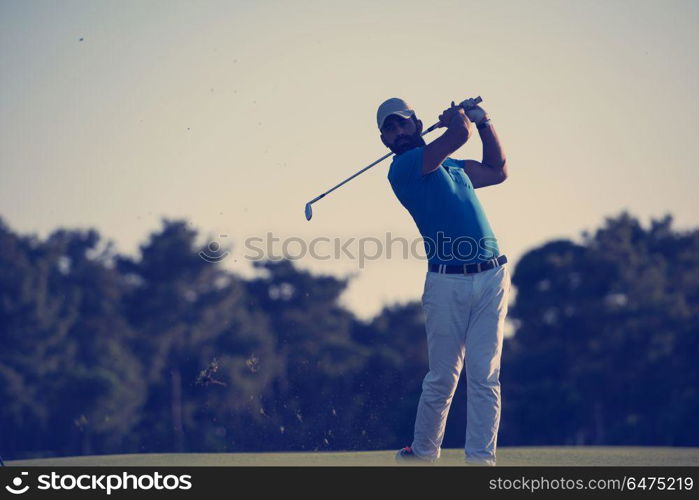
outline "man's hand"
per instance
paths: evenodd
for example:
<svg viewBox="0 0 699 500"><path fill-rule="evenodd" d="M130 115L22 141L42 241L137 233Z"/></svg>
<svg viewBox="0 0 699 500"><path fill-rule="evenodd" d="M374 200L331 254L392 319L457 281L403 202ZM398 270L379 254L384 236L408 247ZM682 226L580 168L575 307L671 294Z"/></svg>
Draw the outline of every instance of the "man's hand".
<svg viewBox="0 0 699 500"><path fill-rule="evenodd" d="M482 123L488 119L488 116L484 109L477 105L472 107L465 111L466 116L477 126L478 126Z"/></svg>
<svg viewBox="0 0 699 500"><path fill-rule="evenodd" d="M423 152L423 158L422 175L426 175L436 170L447 157L466 143L472 133L473 124L466 115L462 107L457 105L456 106L452 100L451 107L446 109L439 117L439 127L448 127L445 133L441 136L426 146Z"/></svg>
<svg viewBox="0 0 699 500"><path fill-rule="evenodd" d="M453 129L457 130L461 129L466 131L466 138L470 137L472 134L473 126L472 122L464 111L462 107L457 105L452 101L451 106L443 111L443 112L439 117L439 127L446 127L449 129Z"/></svg>

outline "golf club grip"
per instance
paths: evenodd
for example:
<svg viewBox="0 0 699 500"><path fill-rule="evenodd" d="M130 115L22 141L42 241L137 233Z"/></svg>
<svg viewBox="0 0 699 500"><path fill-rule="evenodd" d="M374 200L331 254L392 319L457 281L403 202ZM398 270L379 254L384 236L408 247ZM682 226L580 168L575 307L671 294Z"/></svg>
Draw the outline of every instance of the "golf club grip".
<svg viewBox="0 0 699 500"><path fill-rule="evenodd" d="M468 109L477 105L483 101L481 97L477 95L477 97L469 99L463 100L460 104L464 109Z"/></svg>
<svg viewBox="0 0 699 500"><path fill-rule="evenodd" d="M477 105L484 100L479 96L464 100L459 105L465 110ZM423 136L428 133L431 132L439 127L440 121L431 126L420 135Z"/></svg>

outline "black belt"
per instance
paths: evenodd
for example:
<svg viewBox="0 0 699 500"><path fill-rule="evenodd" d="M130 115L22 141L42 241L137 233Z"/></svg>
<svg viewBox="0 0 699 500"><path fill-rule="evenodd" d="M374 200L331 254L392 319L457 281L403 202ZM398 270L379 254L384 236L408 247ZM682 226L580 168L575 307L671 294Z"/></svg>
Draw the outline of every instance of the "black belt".
<svg viewBox="0 0 699 500"><path fill-rule="evenodd" d="M470 274L485 271L497 267L506 263L508 258L504 255L501 255L496 258L491 259L486 261L474 264L454 265L429 264L428 269L432 272L447 274Z"/></svg>

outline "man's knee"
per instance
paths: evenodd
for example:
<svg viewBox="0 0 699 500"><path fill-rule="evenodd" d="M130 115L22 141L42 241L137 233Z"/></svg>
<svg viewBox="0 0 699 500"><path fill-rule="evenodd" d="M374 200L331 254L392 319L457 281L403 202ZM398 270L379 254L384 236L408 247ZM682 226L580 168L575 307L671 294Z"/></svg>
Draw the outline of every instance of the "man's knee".
<svg viewBox="0 0 699 500"><path fill-rule="evenodd" d="M499 387L499 379L500 369L498 365L491 363L477 362L468 367L466 375L468 384L474 387L491 388Z"/></svg>
<svg viewBox="0 0 699 500"><path fill-rule="evenodd" d="M423 395L426 400L431 403L447 402L451 400L455 392L458 381L459 374L451 370L439 371L431 370L424 379L422 385Z"/></svg>

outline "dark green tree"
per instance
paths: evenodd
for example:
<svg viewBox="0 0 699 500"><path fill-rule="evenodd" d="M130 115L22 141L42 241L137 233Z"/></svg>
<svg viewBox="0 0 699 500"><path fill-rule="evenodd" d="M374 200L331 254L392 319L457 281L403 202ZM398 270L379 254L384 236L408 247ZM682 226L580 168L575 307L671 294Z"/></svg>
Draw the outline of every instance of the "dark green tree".
<svg viewBox="0 0 699 500"><path fill-rule="evenodd" d="M16 237L0 223L0 286L2 301L0 307L0 338L4 347L0 352L0 393L3 403L0 413L0 429L18 429L18 432L2 432L0 445L13 450L48 450L52 453L72 454L112 451L122 449L133 427L143 399L144 390L139 364L125 347L124 340L134 335L122 317L120 276L110 267L111 244L100 250L100 236L94 231L56 231L44 242L34 237Z"/></svg>
<svg viewBox="0 0 699 500"><path fill-rule="evenodd" d="M202 258L196 245L197 232L180 220L164 220L162 230L151 235L150 240L142 246L140 259L119 258L118 267L131 287L126 300L129 323L139 334L130 345L145 368L148 396L139 428L141 450L156 451L181 451L199 449L228 449L238 433L245 435L251 429L229 426L233 414L246 421L256 410L255 400L272 378L276 368L273 358L274 339L269 333L265 318L255 312L241 282L223 270L220 265ZM197 383L199 376L214 360L219 368L216 375L221 383ZM265 363L256 363L254 359L264 359Z"/></svg>
<svg viewBox="0 0 699 500"><path fill-rule="evenodd" d="M268 432L277 434L280 438L274 441L289 449L325 449L333 447L348 448L352 437L347 433L361 408L362 395L354 392L354 379L365 367L369 352L352 340L354 315L339 304L339 298L347 285L347 280L329 276L317 276L297 268L288 259L276 262L268 261L255 265L263 275L248 282L248 289L256 304L270 319L276 339L276 356L278 367L270 394L264 401Z"/></svg>
<svg viewBox="0 0 699 500"><path fill-rule="evenodd" d="M697 360L699 356L699 258L699 231L673 231L671 217L653 221L647 229L627 213L623 213L592 234L584 234L582 243L554 241L528 252L518 264L512 280L518 295L509 315L518 324L515 336L506 343L503 365L504 389L507 403L504 407L503 441L520 444L621 444L670 445L699 443L693 421L697 414Z"/></svg>

